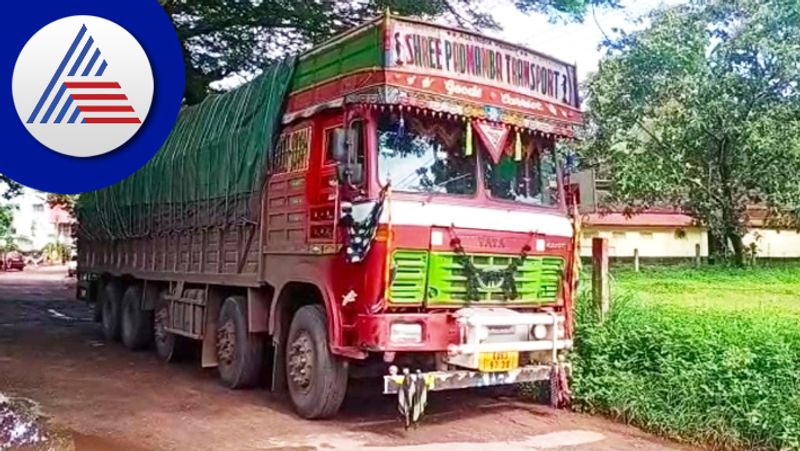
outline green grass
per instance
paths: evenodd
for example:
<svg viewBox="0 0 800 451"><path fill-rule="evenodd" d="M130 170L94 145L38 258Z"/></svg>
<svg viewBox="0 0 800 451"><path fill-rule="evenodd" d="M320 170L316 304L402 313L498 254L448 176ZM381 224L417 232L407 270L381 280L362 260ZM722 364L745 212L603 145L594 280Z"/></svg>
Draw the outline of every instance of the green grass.
<svg viewBox="0 0 800 451"><path fill-rule="evenodd" d="M598 322L585 296L579 304L573 382L576 405L581 410L610 416L671 438L720 449L755 450L800 450L800 266L757 268L746 270L705 267L699 270L680 266L644 269L640 274L627 270L615 271L612 286L614 301L612 313L604 323Z"/></svg>

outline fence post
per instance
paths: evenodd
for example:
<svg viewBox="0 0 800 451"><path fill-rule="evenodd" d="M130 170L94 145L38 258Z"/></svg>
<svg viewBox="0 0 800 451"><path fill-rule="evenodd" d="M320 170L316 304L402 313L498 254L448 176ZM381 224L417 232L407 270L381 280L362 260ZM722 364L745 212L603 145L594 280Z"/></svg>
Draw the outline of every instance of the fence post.
<svg viewBox="0 0 800 451"><path fill-rule="evenodd" d="M609 264L608 239L604 238L593 238L592 243L592 284L593 302L602 320L606 318L610 305L610 291L608 274Z"/></svg>
<svg viewBox="0 0 800 451"><path fill-rule="evenodd" d="M634 269L637 274L640 270L640 262L639 249L635 247L634 252Z"/></svg>
<svg viewBox="0 0 800 451"><path fill-rule="evenodd" d="M696 268L700 268L701 264L701 246L698 242L696 245L695 243L695 266Z"/></svg>

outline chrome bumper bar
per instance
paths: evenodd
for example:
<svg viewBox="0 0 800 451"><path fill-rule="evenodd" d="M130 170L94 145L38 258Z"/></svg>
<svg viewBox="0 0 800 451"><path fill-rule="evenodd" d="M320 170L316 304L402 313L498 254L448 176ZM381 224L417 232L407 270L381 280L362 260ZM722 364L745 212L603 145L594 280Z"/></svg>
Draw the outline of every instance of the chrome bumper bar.
<svg viewBox="0 0 800 451"><path fill-rule="evenodd" d="M548 380L553 367L549 365L532 365L518 368L504 372L489 373L469 370L437 371L404 375L385 375L383 394L397 394L405 381L406 377L423 379L429 391L438 391L515 384Z"/></svg>

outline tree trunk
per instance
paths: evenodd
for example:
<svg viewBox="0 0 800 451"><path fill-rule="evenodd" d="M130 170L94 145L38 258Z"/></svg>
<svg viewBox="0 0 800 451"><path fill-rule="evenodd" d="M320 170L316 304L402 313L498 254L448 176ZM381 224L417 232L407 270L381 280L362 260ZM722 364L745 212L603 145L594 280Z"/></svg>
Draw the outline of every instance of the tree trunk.
<svg viewBox="0 0 800 451"><path fill-rule="evenodd" d="M730 242L733 248L735 261L736 265L741 267L745 265L745 246L743 242L743 236L742 236L734 231L729 231L727 235Z"/></svg>

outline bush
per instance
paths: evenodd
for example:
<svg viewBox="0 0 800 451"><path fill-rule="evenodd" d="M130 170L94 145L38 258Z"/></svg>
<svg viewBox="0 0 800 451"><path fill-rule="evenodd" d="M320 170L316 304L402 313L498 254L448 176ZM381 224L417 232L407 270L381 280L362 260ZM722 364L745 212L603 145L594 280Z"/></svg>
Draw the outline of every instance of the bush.
<svg viewBox="0 0 800 451"><path fill-rule="evenodd" d="M664 303L644 302L640 296L623 294L615 299L610 317L602 325L594 315L587 298L581 297L577 310L576 349L573 355L573 389L576 408L582 411L607 415L673 439L697 443L719 449L762 450L800 450L800 318L795 312L772 309L749 308L738 310L708 308L688 308L669 302ZM720 291L718 303L724 303L725 293Z"/></svg>

